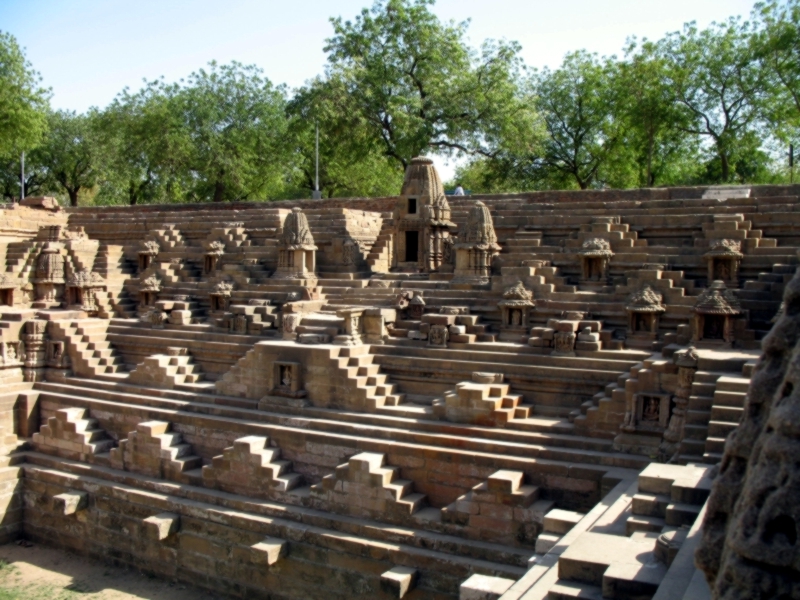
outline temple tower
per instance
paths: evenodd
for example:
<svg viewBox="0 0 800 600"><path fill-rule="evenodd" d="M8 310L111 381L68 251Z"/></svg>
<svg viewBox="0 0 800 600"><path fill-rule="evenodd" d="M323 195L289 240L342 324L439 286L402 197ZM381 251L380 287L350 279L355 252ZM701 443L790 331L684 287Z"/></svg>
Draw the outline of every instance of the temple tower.
<svg viewBox="0 0 800 600"><path fill-rule="evenodd" d="M412 159L406 171L400 200L395 211L399 228L395 237L394 267L425 272L437 272L445 263L445 250L452 231L456 226L450 219L450 208L444 193L443 186L431 159L424 157L417 157Z"/></svg>
<svg viewBox="0 0 800 600"><path fill-rule="evenodd" d="M307 218L300 208L294 207L285 220L280 240L278 267L272 277L279 279L316 279L316 253L317 247L310 231Z"/></svg>
<svg viewBox="0 0 800 600"><path fill-rule="evenodd" d="M501 248L498 244L491 216L488 208L484 203L479 201L474 206L470 212L464 233L459 235L459 241L455 244L456 260L453 283L488 284L491 276L491 265L493 257L498 254Z"/></svg>

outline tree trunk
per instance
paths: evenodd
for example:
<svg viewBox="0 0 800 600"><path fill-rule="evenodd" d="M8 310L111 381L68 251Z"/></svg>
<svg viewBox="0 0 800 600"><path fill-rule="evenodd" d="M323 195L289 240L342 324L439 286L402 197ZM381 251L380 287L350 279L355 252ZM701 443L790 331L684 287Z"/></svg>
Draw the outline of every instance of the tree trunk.
<svg viewBox="0 0 800 600"><path fill-rule="evenodd" d="M722 182L725 183L729 182L730 172L729 160L727 154L723 152L724 153L720 153Z"/></svg>
<svg viewBox="0 0 800 600"><path fill-rule="evenodd" d="M223 197L225 190L225 184L219 181L215 183L213 202L221 202L225 199Z"/></svg>
<svg viewBox="0 0 800 600"><path fill-rule="evenodd" d="M67 189L70 201L70 205L73 207L78 207L78 195L80 187L72 189Z"/></svg>

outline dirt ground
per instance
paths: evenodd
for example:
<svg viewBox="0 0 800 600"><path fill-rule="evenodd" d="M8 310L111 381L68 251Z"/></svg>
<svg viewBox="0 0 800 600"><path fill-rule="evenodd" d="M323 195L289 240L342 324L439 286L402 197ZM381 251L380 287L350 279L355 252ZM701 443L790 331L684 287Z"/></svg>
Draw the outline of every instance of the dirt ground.
<svg viewBox="0 0 800 600"><path fill-rule="evenodd" d="M145 599L152 600L224 600L220 596L180 583L148 576L136 570L110 566L104 563L66 552L40 546L36 544L28 546L12 543L0 546L0 600L88 600L92 599L117 600Z"/></svg>

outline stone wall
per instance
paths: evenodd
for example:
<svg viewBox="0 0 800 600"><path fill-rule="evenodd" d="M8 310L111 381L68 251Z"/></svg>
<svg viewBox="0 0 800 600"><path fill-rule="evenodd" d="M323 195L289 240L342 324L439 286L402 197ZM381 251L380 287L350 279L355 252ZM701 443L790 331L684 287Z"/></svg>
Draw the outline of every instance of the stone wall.
<svg viewBox="0 0 800 600"><path fill-rule="evenodd" d="M800 534L800 474L797 467L800 456L800 279L799 271L787 287L784 298L785 311L763 343L763 353L755 369L748 394L742 423L728 438L719 473L710 498L704 524L703 542L696 556L696 563L704 572L716 598L796 598L800 596L800 546L797 542Z"/></svg>

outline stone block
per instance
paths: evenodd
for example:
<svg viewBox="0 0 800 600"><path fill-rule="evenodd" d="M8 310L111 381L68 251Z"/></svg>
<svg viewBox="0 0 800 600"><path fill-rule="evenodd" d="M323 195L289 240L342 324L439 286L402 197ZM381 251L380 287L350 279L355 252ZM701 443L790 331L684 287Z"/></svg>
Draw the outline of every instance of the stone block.
<svg viewBox="0 0 800 600"><path fill-rule="evenodd" d="M143 519L144 530L147 538L156 541L162 541L166 539L170 536L179 531L180 527L180 515L166 512Z"/></svg>
<svg viewBox="0 0 800 600"><path fill-rule="evenodd" d="M474 574L461 584L459 588L459 600L496 600L506 592L515 583L514 580L486 575Z"/></svg>
<svg viewBox="0 0 800 600"><path fill-rule="evenodd" d="M422 321L431 325L442 325L449 326L454 324L456 319L456 315L438 314L429 314L431 313L422 315Z"/></svg>
<svg viewBox="0 0 800 600"><path fill-rule="evenodd" d="M418 572L415 568L400 566L396 566L381 575L381 587L384 592L395 598L403 598L414 586L416 582Z"/></svg>
<svg viewBox="0 0 800 600"><path fill-rule="evenodd" d="M462 325L450 325L449 330L451 335L462 335L466 333L466 327Z"/></svg>
<svg viewBox="0 0 800 600"><path fill-rule="evenodd" d="M286 556L288 552L288 543L284 540L279 538L267 537L263 541L255 543L250 547L252 551L251 556L251 562L257 565L270 566L276 563L282 557Z"/></svg>
<svg viewBox="0 0 800 600"><path fill-rule="evenodd" d="M53 507L54 511L65 516L71 515L86 508L88 504L88 495L84 492L67 492L53 496Z"/></svg>
<svg viewBox="0 0 800 600"><path fill-rule="evenodd" d="M552 509L544 516L544 528L546 532L563 535L572 529L585 515L576 512L559 509Z"/></svg>

